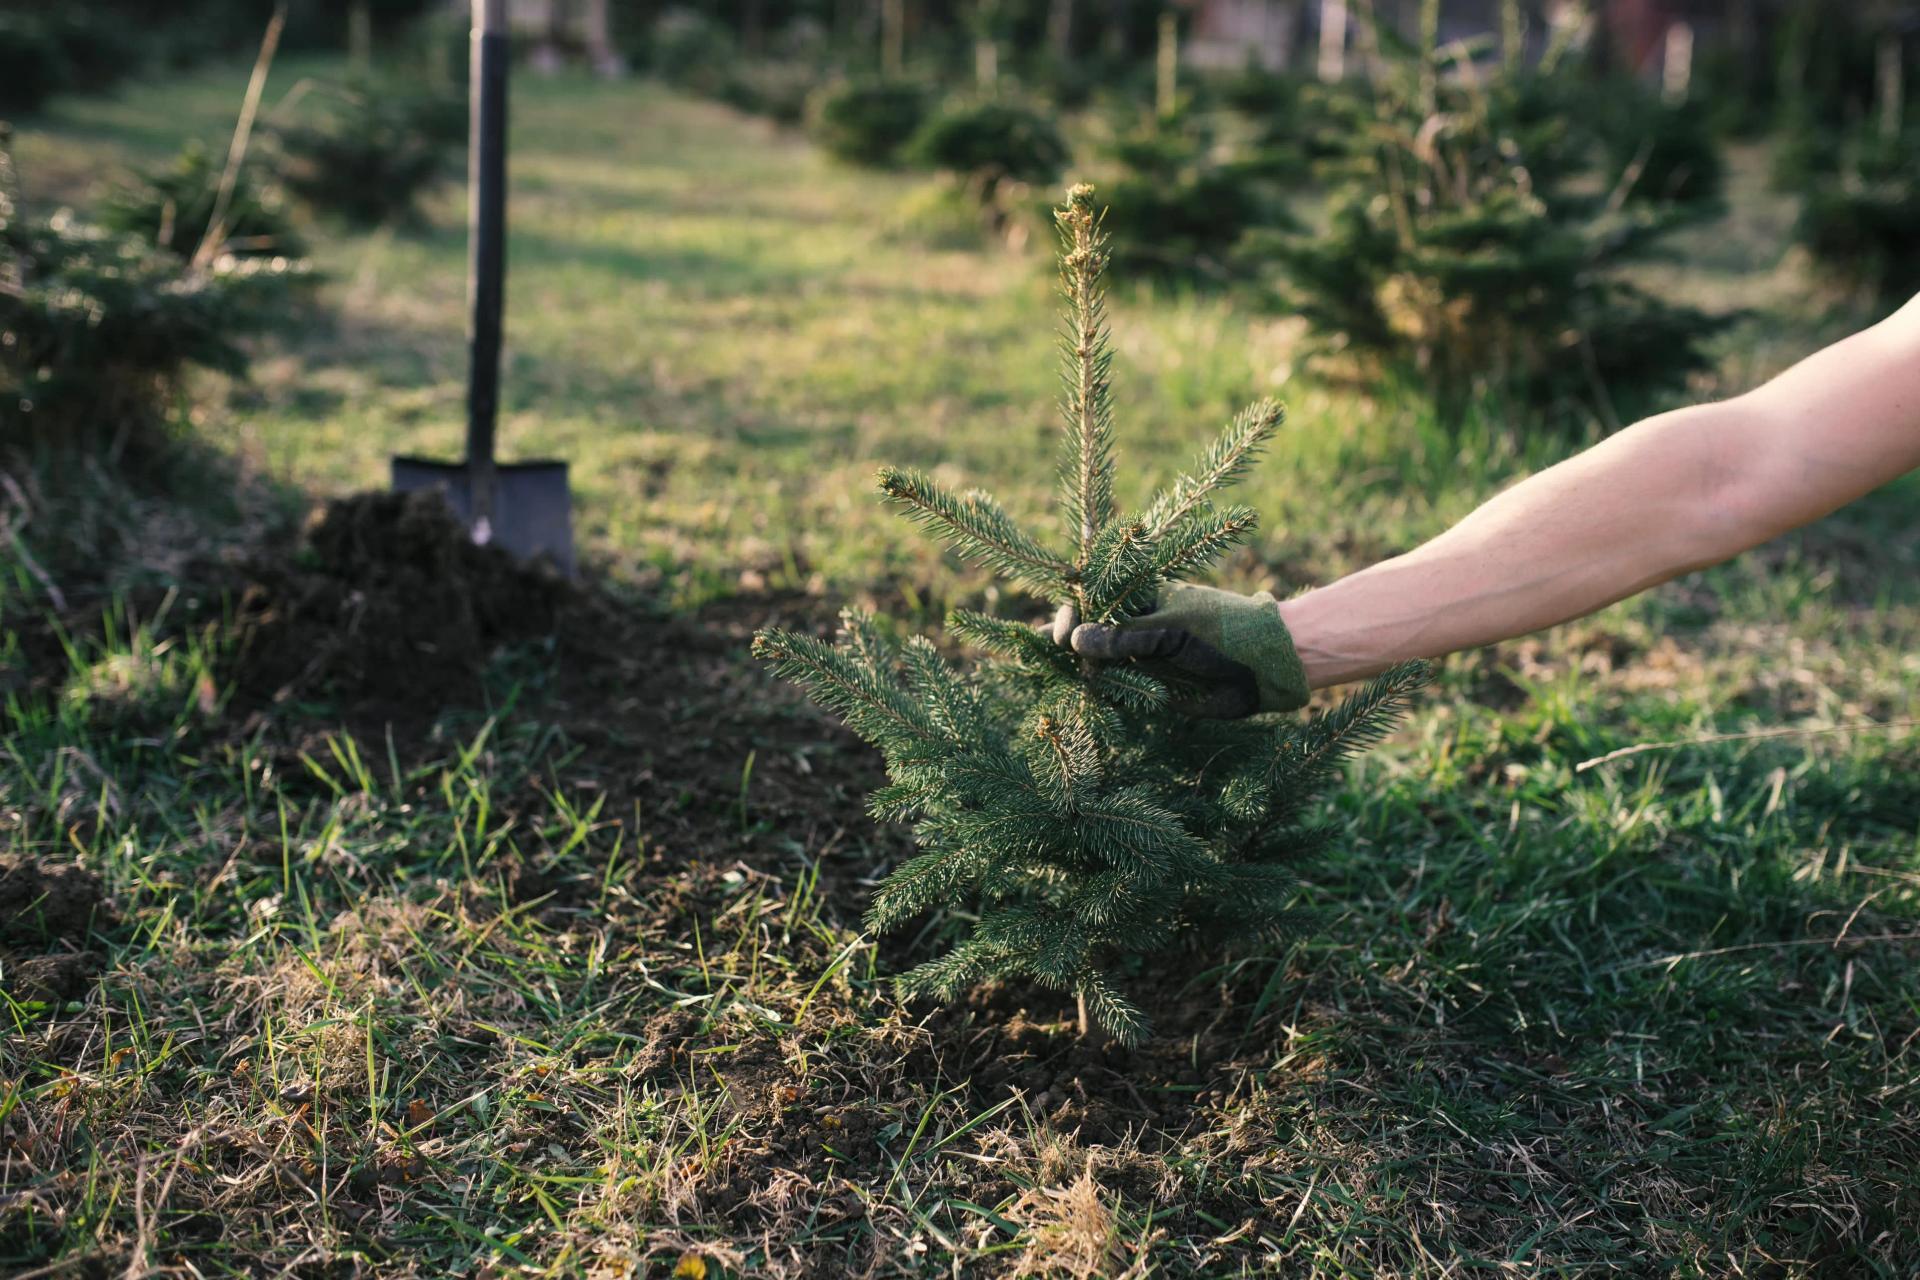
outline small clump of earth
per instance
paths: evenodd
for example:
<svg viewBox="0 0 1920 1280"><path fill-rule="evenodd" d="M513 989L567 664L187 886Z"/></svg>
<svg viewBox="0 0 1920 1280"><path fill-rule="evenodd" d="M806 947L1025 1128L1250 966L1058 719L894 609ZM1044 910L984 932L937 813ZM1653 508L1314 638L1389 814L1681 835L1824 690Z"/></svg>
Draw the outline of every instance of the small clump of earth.
<svg viewBox="0 0 1920 1280"><path fill-rule="evenodd" d="M78 997L102 967L104 957L87 945L94 927L111 923L112 915L99 877L78 866L12 856L0 856L0 973L5 991L15 1000L63 1000Z"/></svg>

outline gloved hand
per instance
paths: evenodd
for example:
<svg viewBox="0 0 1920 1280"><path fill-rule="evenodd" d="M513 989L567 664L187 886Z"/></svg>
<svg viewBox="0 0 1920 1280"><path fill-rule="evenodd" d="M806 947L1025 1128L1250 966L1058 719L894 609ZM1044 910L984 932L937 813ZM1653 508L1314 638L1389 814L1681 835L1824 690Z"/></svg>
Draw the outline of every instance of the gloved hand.
<svg viewBox="0 0 1920 1280"><path fill-rule="evenodd" d="M1274 597L1266 591L1250 596L1193 584L1164 584L1151 613L1116 624L1080 623L1071 605L1062 606L1051 627L1054 641L1096 661L1137 660L1147 672L1170 682L1176 709L1198 717L1230 719L1265 712L1297 710L1308 702L1309 690L1303 669Z"/></svg>

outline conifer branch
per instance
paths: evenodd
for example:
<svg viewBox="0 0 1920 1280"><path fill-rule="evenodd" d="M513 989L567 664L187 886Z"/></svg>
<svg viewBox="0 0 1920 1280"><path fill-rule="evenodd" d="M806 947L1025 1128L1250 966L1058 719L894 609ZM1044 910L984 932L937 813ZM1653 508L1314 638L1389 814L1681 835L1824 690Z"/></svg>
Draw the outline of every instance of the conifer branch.
<svg viewBox="0 0 1920 1280"><path fill-rule="evenodd" d="M801 684L845 718L849 725L881 747L889 730L929 745L938 735L897 689L887 689L880 672L859 667L849 656L817 638L770 627L756 634L752 650L756 657L774 662L776 674Z"/></svg>
<svg viewBox="0 0 1920 1280"><path fill-rule="evenodd" d="M1081 922L1093 930L1124 923L1126 913L1140 901L1140 892L1151 887L1140 885L1126 872L1114 868L1088 877L1068 901L1068 907Z"/></svg>
<svg viewBox="0 0 1920 1280"><path fill-rule="evenodd" d="M1410 698L1430 680L1430 666L1418 660L1398 665L1373 678L1333 709L1300 728L1285 725L1279 732L1285 736L1280 749L1272 753L1265 768L1264 789L1272 798L1270 812L1240 840L1236 853L1242 857L1294 820L1342 762L1385 739Z"/></svg>
<svg viewBox="0 0 1920 1280"><path fill-rule="evenodd" d="M1261 450L1285 421L1285 407L1271 399L1264 399L1244 409L1203 454L1192 472L1181 476L1151 504L1143 520L1150 534L1159 536L1198 510L1215 491L1238 482L1248 472Z"/></svg>
<svg viewBox="0 0 1920 1280"><path fill-rule="evenodd" d="M1417 660L1395 666L1370 680L1333 709L1309 722L1301 732L1301 749L1290 757L1284 753L1276 756L1270 775L1279 774L1296 787L1312 788L1347 759L1381 742L1393 729L1398 716L1415 693L1429 682L1432 670L1426 662Z"/></svg>
<svg viewBox="0 0 1920 1280"><path fill-rule="evenodd" d="M904 996L926 995L951 1000L969 987L994 973L1005 961L1003 949L977 937L961 944L946 955L926 961L901 975L896 984Z"/></svg>
<svg viewBox="0 0 1920 1280"><path fill-rule="evenodd" d="M945 789L937 779L917 778L900 779L875 791L868 797L867 813L878 822L897 822L904 821L925 810L939 799Z"/></svg>
<svg viewBox="0 0 1920 1280"><path fill-rule="evenodd" d="M1137 713L1159 712L1167 706L1170 694L1163 683L1142 671L1126 666L1108 666L1096 672L1089 683L1100 697Z"/></svg>
<svg viewBox="0 0 1920 1280"><path fill-rule="evenodd" d="M1109 984L1097 969L1088 968L1080 977L1076 990L1084 999L1088 1011L1099 1026L1123 1045L1134 1046L1149 1035L1150 1025L1144 1013Z"/></svg>
<svg viewBox="0 0 1920 1280"><path fill-rule="evenodd" d="M915 636L904 647L902 660L909 682L919 697L931 720L949 740L960 744L975 737L980 724L980 712L975 693L925 637Z"/></svg>
<svg viewBox="0 0 1920 1280"><path fill-rule="evenodd" d="M984 869L980 859L960 851L923 853L895 869L874 897L864 917L864 927L873 932L883 932L950 898L964 885L979 878Z"/></svg>
<svg viewBox="0 0 1920 1280"><path fill-rule="evenodd" d="M1055 806L1064 816L1074 815L1084 797L1095 789L1101 781L1101 754L1098 741L1083 723L1042 713L1033 727L1037 758L1042 767L1035 772L1049 784Z"/></svg>
<svg viewBox="0 0 1920 1280"><path fill-rule="evenodd" d="M1089 619L1102 621L1134 612L1133 606L1143 607L1151 604L1150 591L1158 582L1156 547L1140 520L1109 524L1097 539L1084 574L1084 611ZM1144 591L1149 599L1139 599Z"/></svg>
<svg viewBox="0 0 1920 1280"><path fill-rule="evenodd" d="M1084 805L1078 815L1079 848L1103 864L1120 868L1154 883L1176 871L1199 865L1207 859L1206 847L1186 829L1179 816L1140 797L1123 792Z"/></svg>
<svg viewBox="0 0 1920 1280"><path fill-rule="evenodd" d="M1160 583L1188 578L1240 543L1258 526L1258 514L1248 507L1233 507L1221 512L1209 512L1189 519L1155 545L1144 541L1144 532L1136 545L1150 548L1150 554L1131 558L1122 563L1120 554L1114 556L1110 571L1088 586L1088 616L1099 621L1126 616L1149 604Z"/></svg>
<svg viewBox="0 0 1920 1280"><path fill-rule="evenodd" d="M1159 577L1165 580L1179 580L1193 575L1245 540L1258 528L1258 513L1249 507L1236 506L1194 517L1167 536L1158 549L1156 566Z"/></svg>
<svg viewBox="0 0 1920 1280"><path fill-rule="evenodd" d="M850 608L843 608L838 615L839 625L837 643L858 661L876 670L888 670L897 662L899 650L897 642L883 631L873 616Z"/></svg>
<svg viewBox="0 0 1920 1280"><path fill-rule="evenodd" d="M1023 531L989 495L976 491L957 496L918 472L882 466L877 476L881 493L961 555L985 565L1050 598L1065 599L1070 595L1069 579L1074 576L1073 568L1053 555Z"/></svg>
<svg viewBox="0 0 1920 1280"><path fill-rule="evenodd" d="M981 923L979 936L991 944L997 944L1019 970L1056 989L1066 990L1074 988L1078 976L1086 970L1089 939L1085 929L1067 913L1053 908L1035 905L1005 909Z"/></svg>
<svg viewBox="0 0 1920 1280"><path fill-rule="evenodd" d="M1026 665L1066 675L1072 668L1073 660L1068 652L1032 627L968 609L954 609L947 615L946 628L953 637L962 642Z"/></svg>

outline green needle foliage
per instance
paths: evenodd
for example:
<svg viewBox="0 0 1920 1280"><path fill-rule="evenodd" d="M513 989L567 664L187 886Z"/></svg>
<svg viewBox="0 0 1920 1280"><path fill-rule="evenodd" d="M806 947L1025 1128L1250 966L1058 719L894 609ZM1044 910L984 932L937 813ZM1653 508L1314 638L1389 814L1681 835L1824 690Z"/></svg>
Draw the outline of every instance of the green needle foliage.
<svg viewBox="0 0 1920 1280"><path fill-rule="evenodd" d="M1804 204L1793 233L1828 278L1852 289L1887 313L1920 291L1920 127L1889 136L1878 131L1860 131L1833 141L1829 149L1837 170L1807 179Z"/></svg>
<svg viewBox="0 0 1920 1280"><path fill-rule="evenodd" d="M96 211L100 224L112 232L139 237L182 258L193 258L210 226L224 172L225 156L216 156L196 138L163 167L141 172L107 194ZM244 165L238 169L223 220L219 249L234 256L298 258L306 254L305 244L293 226L281 190L258 165Z"/></svg>
<svg viewBox="0 0 1920 1280"><path fill-rule="evenodd" d="M1307 923L1295 907L1297 859L1324 846L1330 834L1311 822L1310 802L1347 757L1377 741L1425 674L1419 663L1392 670L1318 720L1196 721L1170 712L1168 686L1135 666L1090 664L1024 624L961 609L948 617L948 633L986 656L968 668L952 664L924 636L897 643L874 618L848 612L837 644L778 628L761 632L754 648L883 753L892 782L870 798L875 819L913 823L919 849L877 891L866 924L886 932L934 909L951 908L975 922L957 946L902 975L904 992L950 999L986 978L1024 977L1079 996L1083 1019L1130 1043L1147 1034L1145 1016L1120 990L1119 974L1140 956L1197 941L1286 936ZM1282 407L1268 400L1243 411L1193 468L1136 515L1115 510L1110 348L1102 292L1108 245L1088 186L1076 186L1058 215L1067 313L1061 506L1072 544L1064 551L1025 531L986 493L951 493L919 473L885 467L878 484L886 498L964 557L1092 622L1131 618L1150 610L1160 584L1199 573L1255 529L1254 511L1216 503L1218 491L1241 477L1282 421Z"/></svg>
<svg viewBox="0 0 1920 1280"><path fill-rule="evenodd" d="M196 265L138 235L111 232L62 211L49 218L19 217L7 137L0 130L0 450L24 444L86 447L108 441L116 454L128 443L149 443L174 408L182 382L194 366L239 376L248 368L247 337L284 321L313 276L303 262L225 254Z"/></svg>
<svg viewBox="0 0 1920 1280"><path fill-rule="evenodd" d="M1714 174L1674 121L1647 105L1645 119L1569 96L1551 60L1538 70L1515 64L1481 72L1463 47L1406 46L1382 27L1380 80L1334 103L1346 122L1327 139L1337 153L1321 166L1331 188L1326 229L1266 238L1281 307L1306 317L1332 364L1368 380L1387 372L1429 393L1445 421L1459 422L1471 400L1484 394L1579 425L1596 409L1604 419L1633 414L1713 364L1706 344L1730 319L1662 300L1637 285L1627 269L1661 261L1669 234L1713 212Z"/></svg>

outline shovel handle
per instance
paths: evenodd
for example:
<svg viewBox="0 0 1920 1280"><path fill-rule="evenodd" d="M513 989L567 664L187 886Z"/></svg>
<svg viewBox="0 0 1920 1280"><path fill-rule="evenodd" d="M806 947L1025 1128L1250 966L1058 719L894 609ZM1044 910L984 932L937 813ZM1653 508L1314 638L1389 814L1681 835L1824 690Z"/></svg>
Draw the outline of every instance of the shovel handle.
<svg viewBox="0 0 1920 1280"><path fill-rule="evenodd" d="M506 143L509 42L506 0L473 0L469 117L469 367L467 460L473 476L473 520L491 523L494 504L495 431L498 412L504 276Z"/></svg>

